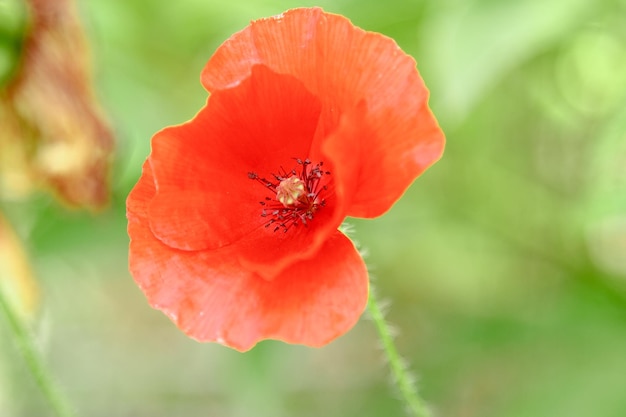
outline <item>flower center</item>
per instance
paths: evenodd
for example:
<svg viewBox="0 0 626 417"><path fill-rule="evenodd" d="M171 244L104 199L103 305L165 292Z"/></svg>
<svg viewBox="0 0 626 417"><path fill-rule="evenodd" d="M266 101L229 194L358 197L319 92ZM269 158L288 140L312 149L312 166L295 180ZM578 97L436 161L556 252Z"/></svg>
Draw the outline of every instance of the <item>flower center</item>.
<svg viewBox="0 0 626 417"><path fill-rule="evenodd" d="M288 172L282 168L278 174L272 174L273 181L260 177L256 172L249 172L247 177L260 183L272 194L259 203L263 206L260 216L268 219L265 225L266 229L273 225L275 232L282 229L286 233L290 228L301 224L306 227L320 208L325 206L325 200L321 195L322 191L327 190L327 186L320 183L324 175L330 175L329 171L322 171L323 162L313 165L309 159L295 159L299 167L295 168Z"/></svg>
<svg viewBox="0 0 626 417"><path fill-rule="evenodd" d="M283 179L277 187L276 199L288 208L296 205L300 203L306 203L307 201L305 184L298 176L292 176L284 180Z"/></svg>

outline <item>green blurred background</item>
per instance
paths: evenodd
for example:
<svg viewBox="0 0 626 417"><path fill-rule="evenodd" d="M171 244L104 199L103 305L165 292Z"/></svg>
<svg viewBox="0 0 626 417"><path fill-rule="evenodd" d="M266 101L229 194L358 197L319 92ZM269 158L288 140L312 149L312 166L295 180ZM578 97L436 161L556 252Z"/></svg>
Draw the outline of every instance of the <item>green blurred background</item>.
<svg viewBox="0 0 626 417"><path fill-rule="evenodd" d="M110 208L98 215L66 210L44 193L26 202L0 202L0 206L25 243L42 290L41 315L35 326L41 347L56 378L81 416L285 417L290 416L403 416L403 407L392 387L372 323L364 317L353 330L322 350L267 341L244 355L215 344L199 344L185 337L164 315L151 309L128 273L125 198L137 179L153 132L190 119L207 99L198 79L204 64L219 44L253 19L276 14L290 7L317 5L349 17L357 26L393 37L415 60L431 92L431 105L448 138L445 156L419 179L387 215L371 221L354 220L355 238L369 253L368 259L379 294L389 301L388 318L396 326L398 348L417 373L420 391L440 417L626 417L626 0L552 0L302 1L238 0L220 1L80 0L81 15L91 43L98 92L118 139ZM50 411L11 340L7 321L0 318L0 417L49 416Z"/></svg>

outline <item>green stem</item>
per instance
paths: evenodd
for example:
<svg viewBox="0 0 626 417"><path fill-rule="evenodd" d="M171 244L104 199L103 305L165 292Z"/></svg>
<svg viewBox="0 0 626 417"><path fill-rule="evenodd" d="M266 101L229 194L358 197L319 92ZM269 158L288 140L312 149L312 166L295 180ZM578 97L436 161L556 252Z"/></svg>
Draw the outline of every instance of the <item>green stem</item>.
<svg viewBox="0 0 626 417"><path fill-rule="evenodd" d="M431 417L432 415L425 403L419 396L411 376L398 352L393 340L392 330L387 322L376 298L374 290L370 288L368 303L368 310L377 330L385 354L392 372L395 384L403 398L409 413L415 417Z"/></svg>
<svg viewBox="0 0 626 417"><path fill-rule="evenodd" d="M36 346L35 340L27 325L20 316L16 313L8 299L5 296L0 284L0 309L5 313L16 344L36 382L55 413L59 417L73 417L74 413L65 398L55 384L45 365L40 353Z"/></svg>

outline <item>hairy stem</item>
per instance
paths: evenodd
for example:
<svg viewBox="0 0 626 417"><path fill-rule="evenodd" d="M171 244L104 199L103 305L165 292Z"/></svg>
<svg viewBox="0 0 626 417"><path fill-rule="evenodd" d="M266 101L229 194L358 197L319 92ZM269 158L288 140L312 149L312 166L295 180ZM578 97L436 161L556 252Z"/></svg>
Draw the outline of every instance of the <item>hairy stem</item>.
<svg viewBox="0 0 626 417"><path fill-rule="evenodd" d="M390 367L395 385L400 393L410 415L416 417L432 417L431 413L425 404L424 400L420 398L411 375L399 354L393 340L392 330L389 325L385 320L384 315L378 302L374 290L370 288L368 303L368 310L377 330L382 347Z"/></svg>
<svg viewBox="0 0 626 417"><path fill-rule="evenodd" d="M0 310L3 311L8 321L9 327L15 343L34 379L49 403L52 410L58 417L73 417L74 413L69 404L58 388L45 365L37 346L34 337L23 320L16 312L8 299L6 297L0 284Z"/></svg>

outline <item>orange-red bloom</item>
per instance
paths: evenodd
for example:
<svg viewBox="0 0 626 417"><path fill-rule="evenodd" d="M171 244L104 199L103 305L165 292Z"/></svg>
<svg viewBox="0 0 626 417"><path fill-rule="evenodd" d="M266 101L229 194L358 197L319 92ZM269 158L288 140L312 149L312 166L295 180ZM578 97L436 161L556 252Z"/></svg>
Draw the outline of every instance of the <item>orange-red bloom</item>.
<svg viewBox="0 0 626 417"><path fill-rule="evenodd" d="M442 155L444 137L427 105L427 91L413 61L390 38L356 28L346 18L305 7L254 22L221 45L202 71L201 82L212 95L192 121L160 131L152 138L152 152L143 167L143 174L127 200L130 238L130 271L153 307L163 310L186 334L200 341L215 341L243 351L266 337L313 346L322 346L353 327L367 302L368 278L366 267L352 242L337 229L346 216L375 217L387 211L417 176Z"/></svg>

